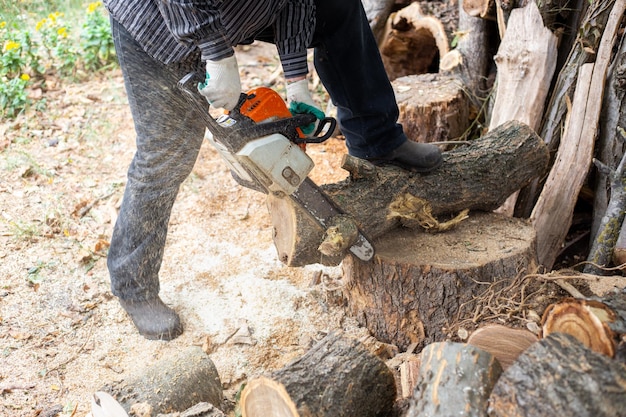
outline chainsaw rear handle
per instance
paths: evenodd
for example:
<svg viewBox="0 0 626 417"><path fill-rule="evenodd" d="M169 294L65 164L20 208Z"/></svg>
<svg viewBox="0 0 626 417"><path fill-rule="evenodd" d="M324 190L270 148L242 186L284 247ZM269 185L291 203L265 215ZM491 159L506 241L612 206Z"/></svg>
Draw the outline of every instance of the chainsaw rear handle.
<svg viewBox="0 0 626 417"><path fill-rule="evenodd" d="M307 143L321 143L331 137L336 127L336 122L334 118L328 117L322 119L312 137L300 137L298 128L314 123L317 119L313 114L306 113L293 115L292 117L264 123L255 123L249 118L241 114L239 109L248 96L242 92L238 105L229 114L237 123L230 127L223 127L209 114L208 109L204 107L206 100L198 93L197 88L198 83L203 81L198 73L189 73L178 82L178 87L186 96L189 102L193 104L201 114L209 131L225 145L233 150L237 151L251 140L276 133L282 134L296 144ZM318 135L325 130L324 135Z"/></svg>

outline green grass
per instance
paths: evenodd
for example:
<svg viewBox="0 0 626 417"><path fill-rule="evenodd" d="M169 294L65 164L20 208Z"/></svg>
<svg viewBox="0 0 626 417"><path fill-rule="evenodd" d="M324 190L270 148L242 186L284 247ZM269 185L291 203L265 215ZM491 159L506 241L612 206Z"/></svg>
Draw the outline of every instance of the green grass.
<svg viewBox="0 0 626 417"><path fill-rule="evenodd" d="M76 21L84 13L83 9L88 2L83 0L54 0L50 1L38 0L0 0L0 19L9 22L13 22L19 25L23 24L26 25L32 21L37 21L41 18L47 16L51 13L58 12L64 13L69 20Z"/></svg>

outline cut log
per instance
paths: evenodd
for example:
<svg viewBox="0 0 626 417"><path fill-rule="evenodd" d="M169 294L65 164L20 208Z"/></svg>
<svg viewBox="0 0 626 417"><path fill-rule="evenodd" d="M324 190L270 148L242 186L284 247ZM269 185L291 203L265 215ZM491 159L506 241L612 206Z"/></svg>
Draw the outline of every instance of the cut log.
<svg viewBox="0 0 626 417"><path fill-rule="evenodd" d="M500 206L510 194L546 171L549 158L544 142L528 127L518 122L508 122L467 145L443 153L444 162L441 168L427 175L421 175L390 167L377 167L362 160L346 157L344 167L351 171L351 177L341 182L321 186L334 204L351 216L370 239L374 239L398 227L401 220L388 217L390 204L400 196L408 194L426 201L430 207L433 217L459 213L464 209L490 211ZM290 266L301 266L314 263L338 265L343 257L328 259L322 256L317 249L324 238L325 230L319 226L304 212L288 200L270 196L267 201L274 228L274 241L280 260Z"/></svg>
<svg viewBox="0 0 626 417"><path fill-rule="evenodd" d="M556 65L557 45L557 38L544 25L535 1L521 9L514 9L511 13L506 33L495 57L498 70L496 96L490 120L489 129L493 129L507 121L516 120L526 124L536 131L539 130L544 105Z"/></svg>
<svg viewBox="0 0 626 417"><path fill-rule="evenodd" d="M110 394L129 412L133 406L140 404L150 409L153 415L184 411L201 402L207 402L218 408L221 407L223 398L221 382L215 366L209 357L200 347L192 346L173 355L162 359L147 367L141 371L122 380L108 384L101 390Z"/></svg>
<svg viewBox="0 0 626 417"><path fill-rule="evenodd" d="M483 416L487 407L487 401L498 378L502 374L502 369L496 358L487 352L473 346L459 343L442 342L428 345L421 353L422 362L416 387L411 403L407 417L432 416Z"/></svg>
<svg viewBox="0 0 626 417"><path fill-rule="evenodd" d="M401 77L392 82L400 113L398 122L402 124L407 137L418 142L441 142L458 140L462 138L470 125L470 104L460 81L455 77L438 74L422 74Z"/></svg>
<svg viewBox="0 0 626 417"><path fill-rule="evenodd" d="M558 332L568 334L574 337L589 349L606 355L610 357L614 357L616 347L621 338L621 334L626 334L626 310L622 310L626 305L626 296L614 300L621 300L621 304L614 301L609 305L600 300L566 299L548 307L544 313L542 321L542 333L544 337L550 334Z"/></svg>
<svg viewBox="0 0 626 417"><path fill-rule="evenodd" d="M544 25L535 1L523 8L514 9L511 13L507 29L497 54L494 58L498 69L497 76L497 85L492 112L488 129L492 129L507 121L516 120L526 124L536 131L539 130L545 102L556 65L557 47L557 38ZM504 214L513 215L517 196L515 192L498 211Z"/></svg>
<svg viewBox="0 0 626 417"><path fill-rule="evenodd" d="M467 343L477 347L490 353L497 358L503 369L507 369L510 365L516 361L519 356L523 352L539 339L534 333L524 329L515 329L496 324L488 324L473 332L468 339Z"/></svg>
<svg viewBox="0 0 626 417"><path fill-rule="evenodd" d="M517 361L500 376L489 399L488 416L493 417L535 417L558 416L596 417L611 417L622 416L626 407L626 366L604 355L591 351L572 336L561 333L554 333L534 344L519 357Z"/></svg>
<svg viewBox="0 0 626 417"><path fill-rule="evenodd" d="M436 234L421 232L403 228L394 230L374 241L377 253L372 261L365 263L350 256L345 258L342 265L346 284L344 291L347 301L348 311L379 340L396 345L403 349L415 342L419 346L444 340L454 331L451 327L455 319L461 320L470 319L490 292L510 284L512 278L525 271L534 273L535 263L534 240L535 232L527 222L492 213L477 212L448 232Z"/></svg>
<svg viewBox="0 0 626 417"><path fill-rule="evenodd" d="M383 416L391 411L396 394L396 388L393 374L383 361L370 353L361 342L338 333L331 333L299 359L272 373L270 377L259 377L251 379L242 392L240 403L243 417L350 417L354 416L367 417Z"/></svg>
<svg viewBox="0 0 626 417"><path fill-rule="evenodd" d="M437 18L423 14L418 2L413 2L408 6L390 15L380 45L380 50L384 65L390 80L407 75L438 72L440 57L446 54L449 50L449 45L444 26Z"/></svg>

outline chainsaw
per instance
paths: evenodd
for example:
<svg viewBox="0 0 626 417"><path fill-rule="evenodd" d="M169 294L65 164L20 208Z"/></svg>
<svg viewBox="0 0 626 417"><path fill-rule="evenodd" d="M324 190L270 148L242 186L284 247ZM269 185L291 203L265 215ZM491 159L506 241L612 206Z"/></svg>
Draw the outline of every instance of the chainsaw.
<svg viewBox="0 0 626 417"><path fill-rule="evenodd" d="M281 96L271 88L259 87L241 95L237 105L234 109L216 118L209 113L204 97L200 95L197 89L198 82L204 81L197 73L190 73L180 80L179 86L191 104L197 108L202 116L209 132L209 141L216 148L231 170L236 181L246 187L282 198L289 198L325 230L333 219L344 214L308 176L315 164L305 151L307 143L322 143L332 135L336 125L335 118L328 117L320 120L312 136L303 135L302 127L316 122L316 117L311 114L291 114ZM355 241L349 249L352 254L364 261L370 261L374 254L374 247L360 230Z"/></svg>

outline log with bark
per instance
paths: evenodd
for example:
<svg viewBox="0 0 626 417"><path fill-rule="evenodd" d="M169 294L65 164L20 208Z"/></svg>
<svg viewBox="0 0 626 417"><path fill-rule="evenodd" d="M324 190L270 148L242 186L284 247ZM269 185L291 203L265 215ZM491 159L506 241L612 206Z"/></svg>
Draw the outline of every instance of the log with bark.
<svg viewBox="0 0 626 417"><path fill-rule="evenodd" d="M407 417L432 416L479 416L484 415L492 388L502 373L502 369L496 358L487 352L473 346L459 343L442 342L427 345L421 353L422 360L417 383L411 402Z"/></svg>
<svg viewBox="0 0 626 417"><path fill-rule="evenodd" d="M430 211L431 216L455 215L464 210L475 210L490 211L500 206L508 196L546 170L549 157L544 143L527 125L513 121L505 124L464 146L445 152L443 166L426 176L391 167L377 167L365 161L349 157L345 157L344 168L350 171L350 178L338 183L321 185L333 203L346 212L369 238L374 239L398 227L401 222L398 217L390 218L390 204L399 198L408 194L422 202L422 208ZM323 256L317 249L324 240L325 230L319 226L303 211L286 199L270 196L267 201L274 228L274 242L280 259L289 266L300 266L316 263L339 265L344 255L332 257Z"/></svg>
<svg viewBox="0 0 626 417"><path fill-rule="evenodd" d="M596 417L614 417L623 415L626 408L626 365L588 349L573 336L562 333L553 333L533 345L522 354L515 363L502 374L495 385L489 399L488 416L493 417L535 417L558 416Z"/></svg>
<svg viewBox="0 0 626 417"><path fill-rule="evenodd" d="M393 374L383 361L374 355L360 342L338 332L329 334L300 358L273 373L268 377L252 378L246 385L241 395L240 404L243 417L353 417L373 417L386 415L391 411L396 395L396 388Z"/></svg>
<svg viewBox="0 0 626 417"><path fill-rule="evenodd" d="M122 405L127 412L133 407L140 407L147 410L153 415L175 412L182 412L202 402L207 402L220 409L223 400L222 387L217 370L210 358L200 347L192 346L177 353L164 358L121 380L108 384L101 390L110 394Z"/></svg>

